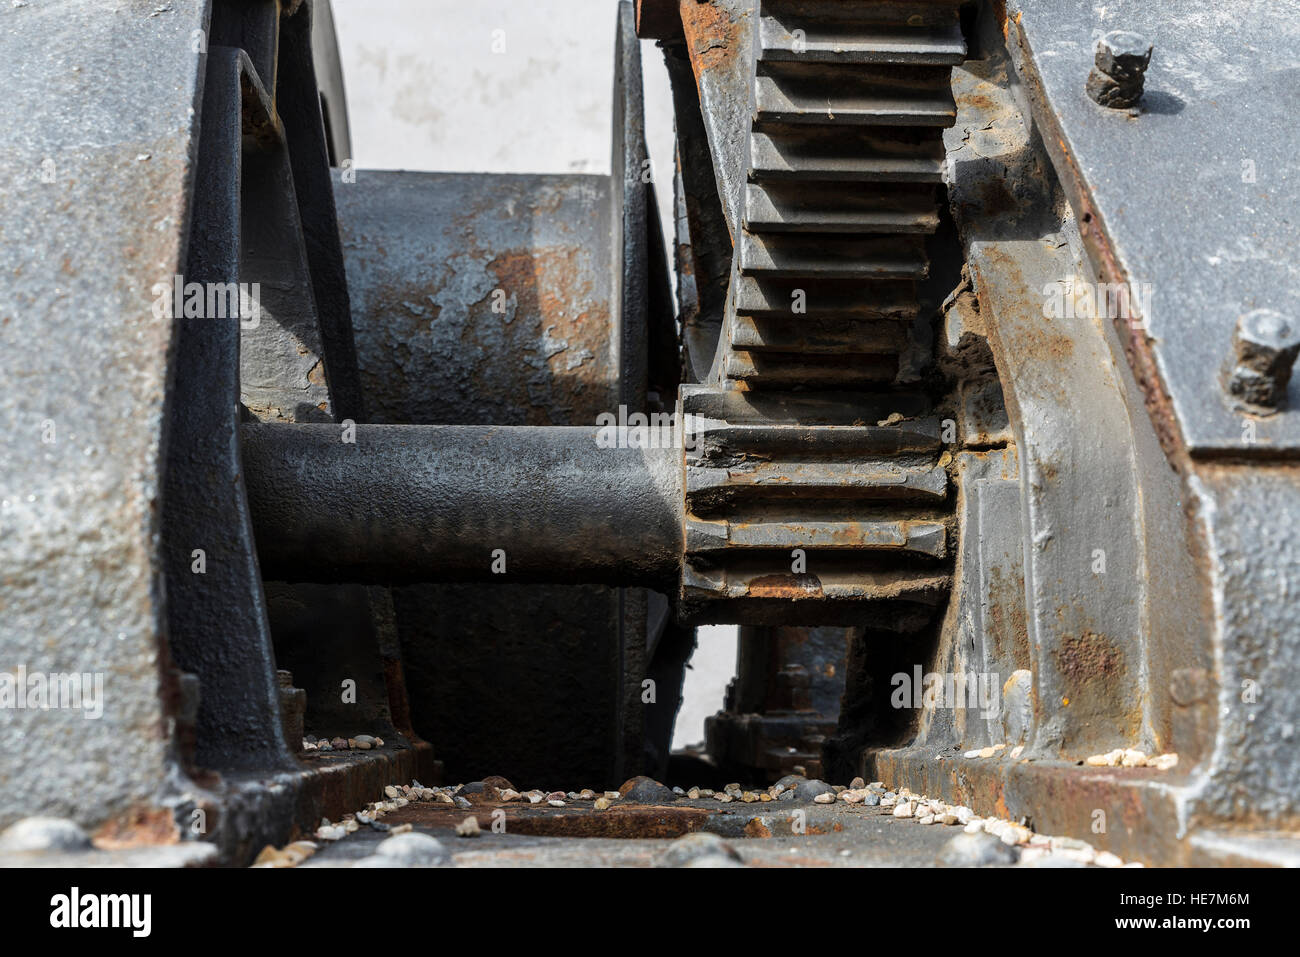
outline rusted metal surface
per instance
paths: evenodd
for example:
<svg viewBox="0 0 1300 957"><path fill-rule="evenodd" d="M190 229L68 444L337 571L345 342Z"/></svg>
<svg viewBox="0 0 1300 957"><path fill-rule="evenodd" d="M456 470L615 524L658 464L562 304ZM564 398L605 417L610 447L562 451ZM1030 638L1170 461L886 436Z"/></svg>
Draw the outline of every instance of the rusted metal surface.
<svg viewBox="0 0 1300 957"><path fill-rule="evenodd" d="M717 190L733 241L739 237L745 178L753 50L752 39L753 0L681 0L681 17L685 34L686 48L695 77L701 110L712 154Z"/></svg>
<svg viewBox="0 0 1300 957"><path fill-rule="evenodd" d="M639 38L663 41L673 41L680 40L683 34L681 16L679 12L680 0L636 0L636 33Z"/></svg>
<svg viewBox="0 0 1300 957"><path fill-rule="evenodd" d="M360 171L353 183L334 178L369 420L377 423L543 425L595 424L598 414L617 407L611 333L609 178L594 176L496 175ZM505 355L518 357L519 364L502 362Z"/></svg>
<svg viewBox="0 0 1300 957"><path fill-rule="evenodd" d="M358 172L355 182L335 179L367 406L371 420L378 423L589 426L624 401L636 412L648 391L648 366L654 366L654 303L670 299L647 249L652 222L645 172L639 77L631 5L623 5L617 52L626 82L616 88L614 176L471 176ZM616 785L639 759L647 706L639 700L647 666L649 600L642 592L573 585L561 590L501 582L489 586L408 586L395 591L394 604L415 728L430 738L454 775L468 779L501 768L516 777L578 778ZM541 646L524 638L536 631L548 636Z"/></svg>
<svg viewBox="0 0 1300 957"><path fill-rule="evenodd" d="M0 184L0 238L6 251L0 282L0 557L3 594L0 637L5 669L101 674L105 683L104 714L87 721L81 709L0 710L5 745L0 761L0 828L36 807L96 827L158 800L173 771L166 695L169 683L158 536L166 394L174 321L154 311L154 288L184 269L189 185L194 175L203 58L191 45L191 35L207 27L208 2L168 5L163 13L136 3L109 16L92 4L5 4L0 11L0 61L9 93L0 102L0 162L9 173Z"/></svg>
<svg viewBox="0 0 1300 957"><path fill-rule="evenodd" d="M1261 126L1290 127L1287 104L1296 98L1297 4L1255 1L1233 10L1230 22L1193 2L1153 5L1128 0L1100 10L1069 3L1029 3L1009 2L1011 49L1035 105L1035 114L1099 262L1109 262L1116 280L1152 283L1151 301L1140 317L1140 338L1132 344L1153 363L1138 362L1153 407L1176 450L1183 443L1196 455L1294 456L1300 432L1296 385L1292 386L1289 411L1258 421L1252 442L1243 433L1241 420L1215 385L1236 318L1254 308L1283 308L1294 299L1300 276L1288 251L1300 243L1296 222L1285 213L1297 203L1292 179L1271 173L1288 162L1275 144L1244 148ZM1118 27L1146 34L1157 46L1138 116L1096 107L1080 89L1092 61L1094 33ZM1226 188L1168 203L1168 193L1151 185L1175 175L1186 156L1195 156ZM1244 79L1237 69L1243 58L1261 62L1259 74ZM1163 163L1132 161L1138 156L1165 158Z"/></svg>
<svg viewBox="0 0 1300 957"><path fill-rule="evenodd" d="M170 651L178 667L192 676L199 690L193 752L183 755L190 764L218 770L244 769L285 770L296 768L291 756L301 744L281 736L282 710L274 674L275 658L242 477L242 462L238 446L240 383L240 315L176 317L175 375L180 386L171 398L162 539L166 562ZM278 128L265 96L244 97L243 91L259 85L250 59L238 48L216 47L209 50L203 109L204 122L185 282L234 283L245 281L241 228L244 169L243 131L250 124ZM244 117L245 110L259 111L261 123Z"/></svg>
<svg viewBox="0 0 1300 957"><path fill-rule="evenodd" d="M498 820L507 834L552 837L620 839L670 839L702 830L714 812L705 808L657 806L613 806L606 811L594 812L590 806L576 805L562 808L498 802L476 806L472 813L483 831L490 831ZM470 814L451 805L409 804L385 820L420 825L443 831L453 831Z"/></svg>
<svg viewBox="0 0 1300 957"><path fill-rule="evenodd" d="M1120 745L1170 749L1172 710L1166 698L1143 689L1165 686L1179 656L1205 667L1204 651L1185 649L1187 636L1205 628L1204 608L1185 599L1198 583L1178 476L1164 463L1155 430L1140 409L1142 394L1120 360L1122 344L1114 326L1128 325L1128 300L1118 302L1115 315L1090 316L1087 299L1093 289L1072 219L1053 224L1045 218L1057 207L1050 164L1035 144L1010 84L1007 59L992 38L988 57L956 71L959 124L947 137L954 174L951 194L981 305L981 318L1000 374L1019 459L1024 516L1025 607L1033 652L1038 754L1084 757ZM999 654L1001 678L1012 660Z"/></svg>

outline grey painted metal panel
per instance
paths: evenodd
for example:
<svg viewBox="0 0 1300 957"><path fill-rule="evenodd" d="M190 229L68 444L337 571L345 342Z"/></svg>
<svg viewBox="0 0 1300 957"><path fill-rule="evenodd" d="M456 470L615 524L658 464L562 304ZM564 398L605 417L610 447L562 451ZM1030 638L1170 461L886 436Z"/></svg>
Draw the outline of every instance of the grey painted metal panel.
<svg viewBox="0 0 1300 957"><path fill-rule="evenodd" d="M188 195L196 149L196 125L207 2L160 6L152 3L4 4L0 11L0 169L0 244L6 252L0 284L0 566L4 590L0 618L1 669L102 673L104 680L104 717L88 721L80 710L0 710L0 826L35 807L94 825L154 798L169 767L170 734L160 699L166 680L158 535L162 433L173 321L154 312L154 284L169 283L184 263Z"/></svg>
<svg viewBox="0 0 1300 957"><path fill-rule="evenodd" d="M1300 179L1288 137L1300 97L1300 3L1295 0L1243 0L1225 5L1193 0L1117 0L1101 5L1065 0L1012 0L1007 4L1015 56L1015 30L1022 38L1018 71L1038 87L1054 121L1060 136L1045 128L1044 138L1067 182L1075 174L1086 190L1095 216L1129 282L1151 285L1151 300L1141 319L1186 447L1193 452L1300 452L1300 381L1291 382L1288 410L1257 422L1254 444L1224 394L1219 379L1238 316L1257 308L1275 308L1300 321ZM1099 107L1084 92L1096 38L1119 28L1144 34L1156 46L1138 115Z"/></svg>

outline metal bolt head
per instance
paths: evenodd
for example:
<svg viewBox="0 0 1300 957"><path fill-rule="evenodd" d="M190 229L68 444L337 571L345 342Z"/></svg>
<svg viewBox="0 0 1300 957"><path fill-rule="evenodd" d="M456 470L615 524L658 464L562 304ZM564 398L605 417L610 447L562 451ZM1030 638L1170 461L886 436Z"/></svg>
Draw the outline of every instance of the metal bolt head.
<svg viewBox="0 0 1300 957"><path fill-rule="evenodd" d="M1260 309L1239 317L1233 341L1234 355L1226 383L1230 395L1247 405L1267 410L1276 410L1284 401L1296 359L1300 352L1300 324L1274 310Z"/></svg>
<svg viewBox="0 0 1300 957"><path fill-rule="evenodd" d="M1107 34L1098 41L1096 48L1095 63L1098 70L1121 83L1135 80L1144 74L1149 65L1154 46L1139 34L1125 31L1115 31Z"/></svg>
<svg viewBox="0 0 1300 957"><path fill-rule="evenodd" d="M1086 86L1087 93L1097 103L1110 109L1131 109L1140 100L1144 91L1145 75L1154 47L1139 34L1123 31L1115 31L1104 36L1097 43L1094 67L1089 74Z"/></svg>

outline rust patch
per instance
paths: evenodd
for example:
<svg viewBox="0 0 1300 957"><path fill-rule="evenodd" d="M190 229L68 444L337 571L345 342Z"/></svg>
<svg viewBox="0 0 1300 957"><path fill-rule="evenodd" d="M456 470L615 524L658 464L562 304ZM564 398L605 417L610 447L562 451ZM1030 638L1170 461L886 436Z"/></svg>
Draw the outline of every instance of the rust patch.
<svg viewBox="0 0 1300 957"><path fill-rule="evenodd" d="M1080 689L1098 680L1109 684L1117 680L1126 670L1125 658L1114 642L1104 636L1085 631L1082 635L1063 637L1056 655L1058 671L1072 689Z"/></svg>
<svg viewBox="0 0 1300 957"><path fill-rule="evenodd" d="M701 830L713 812L705 808L661 806L612 807L605 811L595 811L591 806L574 806L558 808L513 803L490 807L475 808L474 815L483 831L490 831L499 811L504 813L505 833L532 836L623 839L675 838ZM389 824L410 823L441 830L452 830L468 816L466 810L447 805L409 804L384 818Z"/></svg>
<svg viewBox="0 0 1300 957"><path fill-rule="evenodd" d="M119 817L105 823L93 834L93 843L99 848L108 850L150 846L167 845L179 843L179 835L173 814L169 809L154 807L136 807Z"/></svg>
<svg viewBox="0 0 1300 957"><path fill-rule="evenodd" d="M744 826L744 833L747 838L764 839L768 839L773 836L770 828L765 824L761 818L753 818Z"/></svg>
<svg viewBox="0 0 1300 957"><path fill-rule="evenodd" d="M718 3L695 0L682 0L680 7L681 18L692 65L697 77L704 71L725 68L735 59L741 46L741 23L731 17L730 13Z"/></svg>
<svg viewBox="0 0 1300 957"><path fill-rule="evenodd" d="M594 288L589 252L578 246L556 246L498 254L485 268L497 279L498 288L514 301L513 318L492 313L492 318L518 323L521 328L512 338L528 336L529 342L515 344L545 362L553 387L571 401L574 421L593 420L608 402L609 370L605 358L608 351L611 319L609 306L602 293ZM468 323L463 334L473 340L479 331L479 323ZM486 391L493 391L495 383L485 382ZM481 344L472 341L465 343L473 349ZM488 296L489 309L494 294Z"/></svg>
<svg viewBox="0 0 1300 957"><path fill-rule="evenodd" d="M794 600L818 597L822 597L823 591L820 579L813 575L786 573L758 577L750 582L746 591L747 598L769 598Z"/></svg>

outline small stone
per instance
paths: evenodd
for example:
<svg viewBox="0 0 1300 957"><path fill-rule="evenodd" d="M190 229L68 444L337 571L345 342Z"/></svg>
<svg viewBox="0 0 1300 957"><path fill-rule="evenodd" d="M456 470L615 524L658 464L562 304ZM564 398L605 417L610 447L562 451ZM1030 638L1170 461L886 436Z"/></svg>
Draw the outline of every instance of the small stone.
<svg viewBox="0 0 1300 957"><path fill-rule="evenodd" d="M566 797L566 793L562 791L553 791L546 794L545 797L548 802L556 800L564 800Z"/></svg>
<svg viewBox="0 0 1300 957"><path fill-rule="evenodd" d="M1091 756L1085 760L1085 764L1089 766L1107 766L1112 767L1119 766L1124 756L1124 749L1116 749L1105 754Z"/></svg>
<svg viewBox="0 0 1300 957"><path fill-rule="evenodd" d="M749 791L745 791L742 795L741 800L745 803L756 803L759 799L756 793Z"/></svg>
<svg viewBox="0 0 1300 957"><path fill-rule="evenodd" d="M790 802L796 800L796 792L793 790L786 790L779 795L776 800L784 802Z"/></svg>
<svg viewBox="0 0 1300 957"><path fill-rule="evenodd" d="M1020 853L1020 866L1036 868L1079 868L1085 865L1074 859L1057 854L1045 852L1038 848L1023 848Z"/></svg>
<svg viewBox="0 0 1300 957"><path fill-rule="evenodd" d="M695 832L674 840L655 862L656 867L725 867L742 866L741 857L729 843L717 835L705 832Z"/></svg>
<svg viewBox="0 0 1300 957"><path fill-rule="evenodd" d="M299 863L299 859L282 851L277 849L271 845L266 845L250 867L257 868L279 868L292 867Z"/></svg>
<svg viewBox="0 0 1300 957"><path fill-rule="evenodd" d="M465 818L455 829L458 836L470 838L477 837L482 833L476 817L472 815Z"/></svg>
<svg viewBox="0 0 1300 957"><path fill-rule="evenodd" d="M646 776L637 776L624 783L619 792L623 800L633 803L652 804L668 803L677 801L679 796L659 782Z"/></svg>
<svg viewBox="0 0 1300 957"><path fill-rule="evenodd" d="M50 851L65 852L91 850L91 840L83 829L73 821L56 817L34 816L16 821L0 835L0 851L9 852Z"/></svg>
<svg viewBox="0 0 1300 957"><path fill-rule="evenodd" d="M1139 750L1133 749L1127 749L1123 751L1121 762L1121 766L1126 767L1145 767L1147 763L1147 757L1145 753Z"/></svg>
<svg viewBox="0 0 1300 957"><path fill-rule="evenodd" d="M1167 753L1149 759L1148 766L1161 770L1169 770L1178 765L1179 756L1175 753Z"/></svg>
<svg viewBox="0 0 1300 957"><path fill-rule="evenodd" d="M472 807L471 802L467 799L456 794L453 798L453 802L457 808L466 809Z"/></svg>
<svg viewBox="0 0 1300 957"><path fill-rule="evenodd" d="M358 747L369 748L376 746L378 739L370 735L365 734L361 734L356 736L353 740Z"/></svg>
<svg viewBox="0 0 1300 957"><path fill-rule="evenodd" d="M1097 853L1093 863L1097 866L1107 868L1117 868L1122 867L1124 862L1116 855L1110 852L1102 851Z"/></svg>
<svg viewBox="0 0 1300 957"><path fill-rule="evenodd" d="M882 802L881 795L876 791L869 789L863 793L863 798L862 802L864 806L879 806Z"/></svg>
<svg viewBox="0 0 1300 957"><path fill-rule="evenodd" d="M866 783L863 778L859 776L852 779L849 785L849 789L854 790L861 790L866 787Z"/></svg>
<svg viewBox="0 0 1300 957"><path fill-rule="evenodd" d="M389 832L394 835L398 835L411 832L413 831L413 825L407 822L406 824L396 825L389 828Z"/></svg>
<svg viewBox="0 0 1300 957"><path fill-rule="evenodd" d="M725 792L721 792L714 795L714 799L722 803L728 803L734 801L733 796Z"/></svg>
<svg viewBox="0 0 1300 957"><path fill-rule="evenodd" d="M531 791L526 793L526 796L531 804L537 804L545 800L545 793L538 791Z"/></svg>
<svg viewBox="0 0 1300 957"><path fill-rule="evenodd" d="M692 787L687 792L688 799L695 800L701 798L701 793L698 787Z"/></svg>
<svg viewBox="0 0 1300 957"><path fill-rule="evenodd" d="M975 818L974 812L971 808L960 805L950 807L949 812L957 818L957 823L965 825Z"/></svg>
<svg viewBox="0 0 1300 957"><path fill-rule="evenodd" d="M916 806L912 801L905 801L896 805L893 812L893 816L900 818L908 818L913 817Z"/></svg>
<svg viewBox="0 0 1300 957"><path fill-rule="evenodd" d="M978 756L981 758L991 758L996 754L996 750L991 747L986 747L978 750Z"/></svg>
<svg viewBox="0 0 1300 957"><path fill-rule="evenodd" d="M506 803L518 800L521 795L517 791L507 788L500 791L501 801Z"/></svg>
<svg viewBox="0 0 1300 957"><path fill-rule="evenodd" d="M1000 838L1004 843L1013 846L1026 843L1030 840L1033 835L1029 829L1019 825L1012 824L1001 833Z"/></svg>
<svg viewBox="0 0 1300 957"><path fill-rule="evenodd" d="M807 802L815 800L819 794L830 793L833 798L834 790L830 785L823 781L815 779L810 780L806 779L799 782L795 788L796 800Z"/></svg>
<svg viewBox="0 0 1300 957"><path fill-rule="evenodd" d="M670 789L677 795L682 796L686 793L680 786L674 786Z"/></svg>
<svg viewBox="0 0 1300 957"><path fill-rule="evenodd" d="M976 833L964 833L956 836L947 842L936 856L936 862L939 866L954 867L981 867L1002 864L1014 864L1018 858L1017 851L988 834Z"/></svg>
<svg viewBox="0 0 1300 957"><path fill-rule="evenodd" d="M1023 752L1024 746L1022 745L1018 745L1011 750L1010 755L1011 759L1018 759Z"/></svg>
<svg viewBox="0 0 1300 957"><path fill-rule="evenodd" d="M968 834L979 833L983 832L983 822L980 820L972 820L965 825L964 832Z"/></svg>
<svg viewBox="0 0 1300 957"><path fill-rule="evenodd" d="M454 804L454 799L452 795L445 791L440 791L436 793L436 798L437 802L447 804Z"/></svg>
<svg viewBox="0 0 1300 957"><path fill-rule="evenodd" d="M609 799L602 796L596 799L594 803L594 808L599 811L607 810L613 804Z"/></svg>
<svg viewBox="0 0 1300 957"><path fill-rule="evenodd" d="M388 798L393 799L399 797L400 791L395 787L390 785L384 788L384 793Z"/></svg>
<svg viewBox="0 0 1300 957"><path fill-rule="evenodd" d="M975 749L964 752L964 758L977 758L981 756L981 749Z"/></svg>
<svg viewBox="0 0 1300 957"><path fill-rule="evenodd" d="M709 798L714 796L715 792L713 789L707 788L698 789L702 798Z"/></svg>
<svg viewBox="0 0 1300 957"><path fill-rule="evenodd" d="M563 800L557 799L551 799L547 801L548 806L553 807L565 807L567 803Z"/></svg>
<svg viewBox="0 0 1300 957"><path fill-rule="evenodd" d="M498 803L501 799L501 793L495 786L482 781L475 781L464 784L458 792L458 796L463 797L472 804L479 805Z"/></svg>
<svg viewBox="0 0 1300 957"><path fill-rule="evenodd" d="M840 797L846 804L854 805L862 803L865 798L865 793L861 790L847 790L840 793Z"/></svg>
<svg viewBox="0 0 1300 957"><path fill-rule="evenodd" d="M605 791L602 796L611 801L617 801L621 799L621 794L617 791Z"/></svg>
<svg viewBox="0 0 1300 957"><path fill-rule="evenodd" d="M740 798L744 791L738 783L729 783L724 786L724 793L730 794L734 798Z"/></svg>
<svg viewBox="0 0 1300 957"><path fill-rule="evenodd" d="M390 861L397 866L417 868L435 867L449 862L451 856L441 842L429 835L410 831L398 833L395 828L393 835L379 843L374 852L374 856ZM467 821L473 820L477 826L476 819L468 817Z"/></svg>
<svg viewBox="0 0 1300 957"><path fill-rule="evenodd" d="M868 786L870 789L878 791L884 791L885 789L883 782L875 781L876 782L871 782Z"/></svg>
<svg viewBox="0 0 1300 957"><path fill-rule="evenodd" d="M575 801L579 799L579 793L571 791L566 794L567 800L571 801Z"/></svg>
<svg viewBox="0 0 1300 957"><path fill-rule="evenodd" d="M933 825L936 821L936 817L932 814L926 814L917 818L917 822L922 825Z"/></svg>
<svg viewBox="0 0 1300 957"><path fill-rule="evenodd" d="M595 792L590 789L583 789L578 794L578 800L594 800L596 796Z"/></svg>
<svg viewBox="0 0 1300 957"><path fill-rule="evenodd" d="M887 792L880 797L879 803L881 807L893 807L897 805L898 801L898 796L892 792Z"/></svg>
<svg viewBox="0 0 1300 957"><path fill-rule="evenodd" d="M342 826L331 825L318 828L315 833L315 837L320 840L333 842L340 840L347 836L348 832L346 828Z"/></svg>
<svg viewBox="0 0 1300 957"><path fill-rule="evenodd" d="M828 791L817 794L813 799L815 803L822 804L832 804L836 800L836 796L832 791Z"/></svg>
<svg viewBox="0 0 1300 957"><path fill-rule="evenodd" d="M339 737L332 738L330 742L333 749L340 750L344 750L348 748L349 744L347 739Z"/></svg>
<svg viewBox="0 0 1300 957"><path fill-rule="evenodd" d="M760 801L766 803L770 802L774 800L772 796L766 792L764 792L759 795Z"/></svg>

